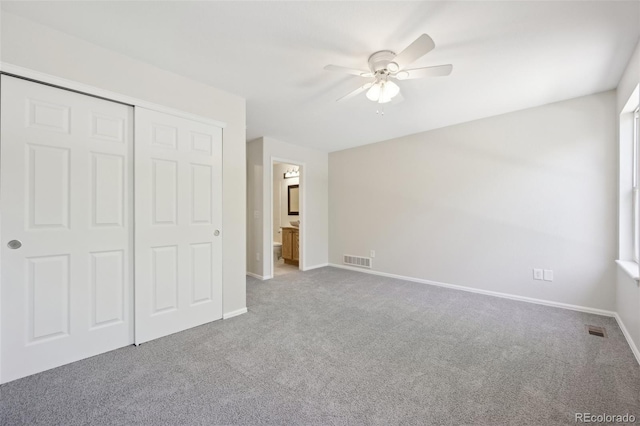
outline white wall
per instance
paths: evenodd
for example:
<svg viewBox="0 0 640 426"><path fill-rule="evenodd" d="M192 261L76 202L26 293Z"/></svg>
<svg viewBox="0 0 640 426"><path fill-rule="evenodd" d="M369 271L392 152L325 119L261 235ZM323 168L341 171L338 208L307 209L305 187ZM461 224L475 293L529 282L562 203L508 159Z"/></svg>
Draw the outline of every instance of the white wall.
<svg viewBox="0 0 640 426"><path fill-rule="evenodd" d="M617 106L616 111L621 112L625 104L640 81L640 39L630 59L618 85L616 93L617 100L616 103Z"/></svg>
<svg viewBox="0 0 640 426"><path fill-rule="evenodd" d="M246 308L245 250L246 238L245 215L246 162L245 157L245 99L147 64L3 11L1 18L1 61L126 95L225 122L223 150L223 227L223 313L229 313Z"/></svg>
<svg viewBox="0 0 640 426"><path fill-rule="evenodd" d="M377 250L373 270L409 277L611 311L615 306L616 197L615 91L602 93L475 121L330 154L329 171L330 263L341 264L343 254L368 256L371 249ZM533 267L554 270L555 280L550 282L532 280Z"/></svg>
<svg viewBox="0 0 640 426"><path fill-rule="evenodd" d="M640 103L640 91L635 91L640 83L640 40L618 85L616 109L619 126L618 132L619 142L619 234L619 260L632 260L632 198L631 193L632 157L633 122L632 113L623 111L627 105L632 107ZM640 288L637 282L622 270L618 268L616 286L616 310L624 327L627 331L638 356L640 345Z"/></svg>
<svg viewBox="0 0 640 426"><path fill-rule="evenodd" d="M301 269L306 270L326 265L328 260L328 153L290 144L267 137L248 142L249 157L248 170L248 200L247 211L251 218L251 233L247 250L247 273L270 279L272 267L270 262L273 249L271 229L273 211L271 210L272 161L301 164L300 190L301 204L300 209L302 221L300 228L301 249ZM261 149L262 160L260 164L254 164L254 157L258 156ZM257 220L252 218L261 215Z"/></svg>
<svg viewBox="0 0 640 426"><path fill-rule="evenodd" d="M622 269L618 267L616 278L616 311L622 323L628 334L629 343L633 347L637 358L640 345L640 292L637 281L633 279Z"/></svg>

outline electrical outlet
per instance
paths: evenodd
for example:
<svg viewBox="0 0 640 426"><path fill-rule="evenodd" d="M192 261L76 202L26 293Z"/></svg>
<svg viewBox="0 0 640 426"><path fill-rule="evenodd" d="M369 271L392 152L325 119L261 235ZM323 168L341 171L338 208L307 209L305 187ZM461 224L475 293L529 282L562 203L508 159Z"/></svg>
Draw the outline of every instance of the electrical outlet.
<svg viewBox="0 0 640 426"><path fill-rule="evenodd" d="M541 269L534 268L533 271L533 279L536 280L543 280L543 270Z"/></svg>
<svg viewBox="0 0 640 426"><path fill-rule="evenodd" d="M553 270L549 270L545 269L543 272L543 279L546 281L553 281L554 277L553 276Z"/></svg>
<svg viewBox="0 0 640 426"><path fill-rule="evenodd" d="M258 210L254 210L254 219L259 219L260 217L260 211Z"/></svg>
<svg viewBox="0 0 640 426"><path fill-rule="evenodd" d="M256 261L260 261L260 252L257 252L256 255Z"/></svg>
<svg viewBox="0 0 640 426"><path fill-rule="evenodd" d="M371 258L375 258L376 252L375 254L375 250L370 250L370 256Z"/></svg>

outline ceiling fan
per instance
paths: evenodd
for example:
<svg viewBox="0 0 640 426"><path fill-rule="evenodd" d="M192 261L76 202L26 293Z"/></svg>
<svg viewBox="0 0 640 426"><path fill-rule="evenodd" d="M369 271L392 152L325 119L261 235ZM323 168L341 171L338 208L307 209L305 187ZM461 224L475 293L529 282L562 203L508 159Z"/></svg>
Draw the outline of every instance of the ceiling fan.
<svg viewBox="0 0 640 426"><path fill-rule="evenodd" d="M377 51L370 56L368 60L369 72L335 65L328 65L324 67L325 70L350 74L371 80L353 91L338 99L337 102L346 101L367 90L366 97L372 101L383 104L389 102L400 93L400 87L392 80L404 80L428 77L445 76L449 75L453 68L452 64L409 69L409 65L435 48L435 44L428 34L423 34L398 54L388 50Z"/></svg>

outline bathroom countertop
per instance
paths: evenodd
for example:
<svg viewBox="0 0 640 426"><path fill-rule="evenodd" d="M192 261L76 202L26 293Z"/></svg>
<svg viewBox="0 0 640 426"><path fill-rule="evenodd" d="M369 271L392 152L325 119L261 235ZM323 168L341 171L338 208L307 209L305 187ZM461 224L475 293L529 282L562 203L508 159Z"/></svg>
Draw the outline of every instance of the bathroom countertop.
<svg viewBox="0 0 640 426"><path fill-rule="evenodd" d="M285 229L294 229L299 230L299 227L289 226L283 226L280 228Z"/></svg>

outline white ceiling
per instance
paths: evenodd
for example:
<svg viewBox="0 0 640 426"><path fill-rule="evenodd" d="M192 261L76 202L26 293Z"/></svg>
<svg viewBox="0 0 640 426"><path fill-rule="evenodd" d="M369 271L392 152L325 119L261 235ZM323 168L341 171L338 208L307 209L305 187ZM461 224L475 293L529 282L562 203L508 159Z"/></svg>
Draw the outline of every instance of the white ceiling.
<svg viewBox="0 0 640 426"><path fill-rule="evenodd" d="M266 135L289 143L333 151L615 88L640 36L640 1L589 1L345 2L150 2L2 2L3 9L94 43L247 98L247 140ZM424 66L453 63L452 76L399 82L406 101L386 108L384 117L376 114L377 105L367 100L364 95L341 104L334 100L362 84L358 78L323 71L327 63L366 69L367 56L380 49L400 51L423 33L429 33L437 47L413 65Z"/></svg>

